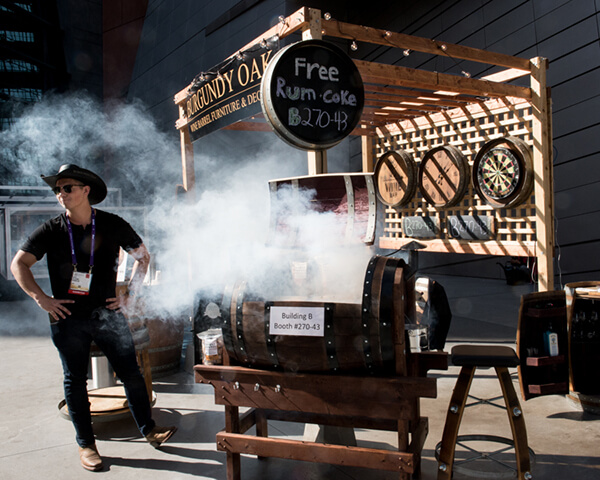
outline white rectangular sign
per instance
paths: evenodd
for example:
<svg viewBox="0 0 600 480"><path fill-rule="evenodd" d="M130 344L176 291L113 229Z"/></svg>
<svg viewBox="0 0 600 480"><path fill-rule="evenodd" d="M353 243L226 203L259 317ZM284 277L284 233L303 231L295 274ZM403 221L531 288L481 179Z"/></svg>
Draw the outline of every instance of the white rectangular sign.
<svg viewBox="0 0 600 480"><path fill-rule="evenodd" d="M316 336L320 337L324 337L324 307L305 307L283 306L271 306L269 332L272 335Z"/></svg>

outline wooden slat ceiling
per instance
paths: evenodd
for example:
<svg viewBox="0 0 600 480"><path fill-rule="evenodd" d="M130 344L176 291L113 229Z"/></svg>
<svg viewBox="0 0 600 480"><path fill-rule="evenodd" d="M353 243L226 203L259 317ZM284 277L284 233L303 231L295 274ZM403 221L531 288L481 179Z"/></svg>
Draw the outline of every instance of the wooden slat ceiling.
<svg viewBox="0 0 600 480"><path fill-rule="evenodd" d="M530 60L424 38L340 22L333 19L321 18L320 31L324 39L328 37L341 38L357 42L398 48L398 58L402 58L405 51L414 51L485 64L494 67L495 73L479 78L471 78L467 75L455 75L380 63L354 60L361 74L365 88L365 105L359 126L353 133L360 135L376 135L376 129L391 124L457 108L463 108L470 104L481 103L491 98L514 97L531 99L531 88L509 84L512 80L531 74L531 64ZM309 21L311 9L304 7L288 17L253 41L249 45L276 35L282 38L300 30L315 30L318 26ZM260 114L251 119L231 125L227 129L263 131L272 130ZM186 88L175 96L176 103L180 103L185 97Z"/></svg>

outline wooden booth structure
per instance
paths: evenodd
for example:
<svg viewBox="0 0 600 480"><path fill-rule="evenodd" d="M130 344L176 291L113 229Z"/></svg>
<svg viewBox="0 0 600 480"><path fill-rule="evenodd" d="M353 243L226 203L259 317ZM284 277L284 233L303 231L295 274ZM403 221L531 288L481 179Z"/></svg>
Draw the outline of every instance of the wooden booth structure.
<svg viewBox="0 0 600 480"><path fill-rule="evenodd" d="M398 56L418 52L455 61L462 74L454 75L379 63L355 60L365 87L365 104L360 122L352 134L361 136L363 148L363 172L373 172L377 160L387 152L401 150L415 161L424 158L436 147L453 147L459 149L467 163L461 198L451 206L437 206L424 200L419 188L403 205L386 207L384 232L378 239L381 248L397 249L414 240L405 219L426 218L426 223L437 226L430 236L419 235L419 242L426 246L422 251L482 254L505 256L536 257L539 291L553 290L554 224L552 164L551 107L549 90L546 86L547 59L540 57L526 59L399 33L340 22L316 9L302 8L256 38L226 60L224 65L261 42L280 41L299 31L303 39L344 39L359 45L365 43L397 48ZM492 142L505 137L516 138L526 144L531 155L532 188L528 197L501 209L479 195L468 176L477 155ZM180 107L176 126L180 131L184 190L191 191L195 182L191 128L195 123L190 106L190 92L196 80L175 95L174 101ZM252 116L222 127L228 129L258 131L273 131L259 111ZM327 173L326 151L308 151L308 175ZM473 224L488 233L484 235L464 235L452 225L455 221ZM466 70L470 67L490 70L483 78L473 78ZM514 85L516 79L529 86ZM468 67L458 66L463 60Z"/></svg>
<svg viewBox="0 0 600 480"><path fill-rule="evenodd" d="M304 7L284 18L211 71L202 73L174 97L180 113L175 127L180 130L184 191L191 191L195 184L192 142L212 128L272 132L272 124L258 108L260 79L270 57L269 48L289 37L295 40L342 39L353 45L370 44L395 48L399 58L413 53L456 63L457 75L354 59L364 85L364 107L359 121L351 134L362 138L363 175L371 177L381 203L386 203L383 231L376 240L382 249L398 249L416 240L425 246L421 251L531 257L537 258L538 291L553 290L554 223L553 212L551 116L550 98L546 83L547 60L543 58L524 59L463 46L338 21L318 10ZM225 430L217 435L217 448L227 452L227 479L239 479L241 453L398 471L401 478L419 477L421 452L427 433L427 419L420 417L419 398L436 396L436 380L425 377L429 368L447 369L447 354L438 351L411 355L404 345L404 314L411 318L412 277L399 273L391 290L406 289L407 304L387 312L394 325L394 369L373 375L356 373L299 373L232 365L196 365L196 380L214 386L216 403L225 405ZM399 452L268 438L267 422L268 418L339 426L397 430ZM327 149L307 149L309 177L327 174ZM496 152L510 158L506 193L489 172L498 172ZM226 96L236 79L244 87L238 96ZM486 73L477 79L466 71L470 67ZM256 424L256 437L245 433ZM241 417L239 407L252 407ZM235 308L247 309L242 301Z"/></svg>

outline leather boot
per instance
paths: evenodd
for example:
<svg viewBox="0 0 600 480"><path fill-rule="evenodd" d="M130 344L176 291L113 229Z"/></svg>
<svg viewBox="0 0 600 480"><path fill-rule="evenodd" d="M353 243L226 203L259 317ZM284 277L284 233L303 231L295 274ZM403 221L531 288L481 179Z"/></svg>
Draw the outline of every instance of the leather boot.
<svg viewBox="0 0 600 480"><path fill-rule="evenodd" d="M102 460L99 454L95 444L87 447L79 447L79 451L81 463L84 469L91 471L97 471L102 470L103 466Z"/></svg>
<svg viewBox="0 0 600 480"><path fill-rule="evenodd" d="M177 430L177 427L173 426L169 427L163 427L155 426L149 434L144 437L154 448L158 448L160 445L170 439Z"/></svg>

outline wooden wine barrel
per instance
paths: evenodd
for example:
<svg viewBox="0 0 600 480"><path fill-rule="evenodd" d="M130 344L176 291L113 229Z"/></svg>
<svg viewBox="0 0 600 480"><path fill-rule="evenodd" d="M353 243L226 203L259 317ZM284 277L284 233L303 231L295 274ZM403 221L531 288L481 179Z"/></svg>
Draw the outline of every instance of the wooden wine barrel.
<svg viewBox="0 0 600 480"><path fill-rule="evenodd" d="M600 360L600 281L582 281L565 284L565 291L568 310L569 350L569 368L570 372L569 381L570 395L577 399L580 395L588 396L586 402L590 404L596 403L596 409L600 409L600 371L598 367Z"/></svg>
<svg viewBox="0 0 600 480"><path fill-rule="evenodd" d="M242 280L225 291L222 307L222 327L224 344L231 362L250 367L302 372L321 371L339 372L352 371L392 372L396 366L396 345L404 343L404 317L407 294L404 276L406 265L403 260L376 256L371 259L365 274L362 304L297 301L267 301L249 293L248 285Z"/></svg>
<svg viewBox="0 0 600 480"><path fill-rule="evenodd" d="M178 372L180 369L184 331L184 320L181 318L146 318L144 321L149 331L150 343L148 351L151 367L152 377L155 378Z"/></svg>
<svg viewBox="0 0 600 480"><path fill-rule="evenodd" d="M271 211L269 238L271 244L293 247L303 247L305 240L299 229L296 216L328 212L333 213L338 220L335 226L329 225L328 234L336 235L340 244L359 240L367 244L374 244L377 207L373 173L346 173L344 174L326 174L269 180ZM300 212L296 211L301 203L290 202L291 198L312 194L309 207Z"/></svg>

